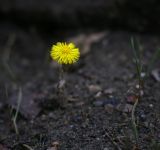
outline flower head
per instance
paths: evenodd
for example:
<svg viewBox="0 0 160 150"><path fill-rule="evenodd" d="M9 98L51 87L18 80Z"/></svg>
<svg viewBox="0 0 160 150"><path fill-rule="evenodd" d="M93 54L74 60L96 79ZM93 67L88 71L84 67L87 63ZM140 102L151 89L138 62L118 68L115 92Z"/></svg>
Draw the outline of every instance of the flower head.
<svg viewBox="0 0 160 150"><path fill-rule="evenodd" d="M57 44L52 46L51 52L50 56L51 54L52 59L56 61L60 64L72 64L78 61L79 57L80 57L80 53L78 47L77 49L73 43L68 43L70 44L58 42Z"/></svg>

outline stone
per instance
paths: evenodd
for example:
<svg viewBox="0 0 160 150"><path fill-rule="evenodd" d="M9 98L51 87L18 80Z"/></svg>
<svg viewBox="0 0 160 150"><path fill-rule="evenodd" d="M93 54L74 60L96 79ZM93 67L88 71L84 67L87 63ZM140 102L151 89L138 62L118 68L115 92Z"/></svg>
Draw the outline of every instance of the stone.
<svg viewBox="0 0 160 150"><path fill-rule="evenodd" d="M113 98L101 98L95 101L94 100L94 104L93 102L94 106L105 106L103 107L107 106L105 107L111 107L115 108L120 104L120 100L116 98L112 97Z"/></svg>
<svg viewBox="0 0 160 150"><path fill-rule="evenodd" d="M58 141L54 141L53 143L52 141L52 147L50 147L46 150L58 150L59 148L59 142Z"/></svg>
<svg viewBox="0 0 160 150"><path fill-rule="evenodd" d="M160 82L160 70L158 69L156 69L152 71L151 74L156 81Z"/></svg>
<svg viewBox="0 0 160 150"><path fill-rule="evenodd" d="M153 104L149 104L149 107L152 108L153 108Z"/></svg>
<svg viewBox="0 0 160 150"><path fill-rule="evenodd" d="M116 90L113 88L109 88L104 90L104 94L113 94Z"/></svg>
<svg viewBox="0 0 160 150"><path fill-rule="evenodd" d="M51 147L46 150L57 150L57 148L53 147Z"/></svg>
<svg viewBox="0 0 160 150"><path fill-rule="evenodd" d="M95 93L96 93L102 90L102 88L98 85L89 85L88 88L90 92Z"/></svg>
<svg viewBox="0 0 160 150"><path fill-rule="evenodd" d="M93 103L94 106L99 106L97 107L103 106L104 102L103 104L103 101L98 100L94 102Z"/></svg>
<svg viewBox="0 0 160 150"><path fill-rule="evenodd" d="M102 94L102 92L100 90L99 93L98 91L94 97L96 98L99 98Z"/></svg>

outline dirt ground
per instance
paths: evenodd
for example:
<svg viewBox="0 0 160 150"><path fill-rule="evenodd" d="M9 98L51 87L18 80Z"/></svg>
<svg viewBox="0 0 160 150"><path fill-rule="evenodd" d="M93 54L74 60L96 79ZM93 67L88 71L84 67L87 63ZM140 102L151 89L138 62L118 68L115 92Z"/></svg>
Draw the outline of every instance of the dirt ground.
<svg viewBox="0 0 160 150"><path fill-rule="evenodd" d="M23 150L27 149L42 150L114 150L129 150L133 149L135 145L135 141L131 123L131 112L138 83L136 75L136 70L133 61L134 56L131 49L130 39L134 36L140 41L140 46L143 51L142 58L144 73L147 68L154 53L160 46L160 37L156 35L132 33L127 31L113 31L105 30L101 31L89 30L80 30L58 31L51 34L38 31L34 28L23 29L10 24L1 24L0 35L0 62L0 123L0 149L5 150ZM135 115L137 124L139 149L146 150L158 150L158 144L160 137L160 95L159 91L160 87L160 81L150 72L149 76L144 82L144 93L137 106ZM59 100L56 94L56 86L58 82L59 66L49 58L49 54L52 44L58 41L77 41L81 52L81 57L78 63L72 66L66 74L66 108L59 108ZM22 95L22 100L17 121L19 136L15 132L12 119L17 103L21 93ZM160 68L160 60L157 60L151 69L154 71Z"/></svg>

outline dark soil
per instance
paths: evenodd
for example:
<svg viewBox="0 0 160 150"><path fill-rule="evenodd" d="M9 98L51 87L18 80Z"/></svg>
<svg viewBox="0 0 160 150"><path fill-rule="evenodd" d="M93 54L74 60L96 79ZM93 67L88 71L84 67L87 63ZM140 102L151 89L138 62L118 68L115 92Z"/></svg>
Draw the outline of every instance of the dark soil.
<svg viewBox="0 0 160 150"><path fill-rule="evenodd" d="M140 42L140 45L144 51L143 52L142 59L145 72L156 49L160 47L160 37L152 35L143 35L121 31L103 31L105 36L93 42L89 46L88 52L81 57L78 63L71 67L66 76L67 87L66 88L66 101L68 101L65 108L59 107L59 101L56 92L56 86L58 82L58 76L59 70L58 65L49 58L49 52L52 44L58 41L68 41L72 36L77 37L81 34L79 33L90 34L97 32L93 30L87 31L77 31L57 32L51 35L41 33L34 28L26 29L25 30L11 25L1 24L0 35L0 45L1 56L0 71L1 69L0 79L0 149L25 150L27 145L36 150L46 150L50 148L56 150L55 143L56 141L60 150L110 150L114 149L131 150L135 145L135 141L131 123L131 109L133 105L129 101L129 96L135 96L136 92L136 86L138 82L136 75L136 69L133 60L134 56L131 49L130 42L131 36L135 36ZM138 139L139 149L148 150L154 149L158 144L160 137L160 95L159 91L160 87L160 83L150 75L144 82L144 94L140 100L136 109L136 118L139 137ZM11 107L15 108L18 97L18 88L22 87L22 102L20 108L20 113L17 120L19 135L16 135L12 120L13 113ZM160 68L160 62L158 59L152 68L152 70ZM10 43L9 38L11 41L13 37L15 38L12 47L8 47ZM9 60L5 56L10 52ZM7 63L10 69L7 69L6 65ZM128 108L126 112L126 104Z"/></svg>

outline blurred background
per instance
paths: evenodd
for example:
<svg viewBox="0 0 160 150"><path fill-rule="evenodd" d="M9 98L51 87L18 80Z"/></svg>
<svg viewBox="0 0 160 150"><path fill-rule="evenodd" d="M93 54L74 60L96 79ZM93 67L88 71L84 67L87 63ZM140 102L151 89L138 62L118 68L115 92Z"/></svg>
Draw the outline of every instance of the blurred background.
<svg viewBox="0 0 160 150"><path fill-rule="evenodd" d="M142 0L138 1L120 0L86 0L85 2L78 0L75 1L71 0L60 0L62 1L54 0L27 0L29 1L21 0L4 0L6 1L0 0L0 11L1 23L8 22L20 27L26 28L33 27L40 29L44 31L52 32L58 29L65 29L86 28L90 28L92 27L100 29L108 27L114 29L121 29L144 32L159 31L159 27L160 23L159 19L160 9L159 0Z"/></svg>
<svg viewBox="0 0 160 150"><path fill-rule="evenodd" d="M158 0L142 0L138 1L122 0L87 0L83 1L77 0L76 1L72 0L31 0L0 0L0 32L1 36L0 39L2 46L10 34L16 34L17 38L16 43L17 41L21 53L29 56L34 54L39 55L44 52L44 40L49 41L48 38L53 42L58 40L58 39L62 40L66 35L74 35L83 31L88 32L94 29L98 31L103 30L122 30L134 32L145 33L155 33L157 34L160 30L159 25L160 27L160 6Z"/></svg>

